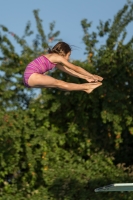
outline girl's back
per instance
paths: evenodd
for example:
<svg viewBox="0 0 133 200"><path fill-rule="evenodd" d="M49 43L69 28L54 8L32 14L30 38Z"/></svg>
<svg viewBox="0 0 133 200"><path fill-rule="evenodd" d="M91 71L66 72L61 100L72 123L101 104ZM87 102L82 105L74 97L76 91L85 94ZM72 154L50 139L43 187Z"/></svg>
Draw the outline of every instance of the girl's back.
<svg viewBox="0 0 133 200"><path fill-rule="evenodd" d="M36 73L42 74L54 68L55 66L55 64L49 61L48 58L47 58L43 55L42 55L38 57L29 63L24 72L24 83L27 87L28 85L28 80L31 75L31 74Z"/></svg>

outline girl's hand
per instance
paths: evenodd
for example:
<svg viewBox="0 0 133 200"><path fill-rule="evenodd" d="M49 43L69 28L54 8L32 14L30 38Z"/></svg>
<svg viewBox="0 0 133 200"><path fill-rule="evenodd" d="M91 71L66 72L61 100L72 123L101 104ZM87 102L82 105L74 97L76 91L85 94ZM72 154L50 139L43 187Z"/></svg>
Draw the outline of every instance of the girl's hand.
<svg viewBox="0 0 133 200"><path fill-rule="evenodd" d="M102 77L97 75L93 75L94 79L98 81L102 81L104 79Z"/></svg>
<svg viewBox="0 0 133 200"><path fill-rule="evenodd" d="M86 77L85 79L89 82L99 82L96 80L92 77Z"/></svg>
<svg viewBox="0 0 133 200"><path fill-rule="evenodd" d="M91 76L87 76L85 79L89 82L96 82L104 80L103 79L103 78L97 75L89 75Z"/></svg>

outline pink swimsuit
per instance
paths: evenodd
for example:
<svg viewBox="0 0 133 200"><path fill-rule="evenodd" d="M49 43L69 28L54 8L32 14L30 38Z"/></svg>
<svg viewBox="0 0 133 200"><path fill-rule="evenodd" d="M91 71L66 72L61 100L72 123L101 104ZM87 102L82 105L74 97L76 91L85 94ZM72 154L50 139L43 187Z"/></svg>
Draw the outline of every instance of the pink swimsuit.
<svg viewBox="0 0 133 200"><path fill-rule="evenodd" d="M24 72L24 76L23 79L24 85L27 87L31 87L28 84L28 80L31 75L31 74L36 73L42 74L48 71L53 69L54 68L56 64L53 63L48 60L48 58L47 58L43 55L41 56L40 56L31 62L29 63Z"/></svg>

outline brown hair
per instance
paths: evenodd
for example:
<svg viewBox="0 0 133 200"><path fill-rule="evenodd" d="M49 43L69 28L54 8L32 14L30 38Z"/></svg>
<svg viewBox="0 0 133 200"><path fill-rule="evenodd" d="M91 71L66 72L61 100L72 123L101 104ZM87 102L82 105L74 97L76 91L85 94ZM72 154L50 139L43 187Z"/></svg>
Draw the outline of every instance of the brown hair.
<svg viewBox="0 0 133 200"><path fill-rule="evenodd" d="M58 42L51 50L49 47L48 53L56 53L62 56L64 56L68 54L70 52L71 52L72 49L71 48L67 43L63 42Z"/></svg>

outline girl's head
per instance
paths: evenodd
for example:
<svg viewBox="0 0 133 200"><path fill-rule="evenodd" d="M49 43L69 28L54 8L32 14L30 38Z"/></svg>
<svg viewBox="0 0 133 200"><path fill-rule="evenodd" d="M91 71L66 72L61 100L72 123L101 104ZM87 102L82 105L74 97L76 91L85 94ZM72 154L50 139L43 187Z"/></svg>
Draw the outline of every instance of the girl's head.
<svg viewBox="0 0 133 200"><path fill-rule="evenodd" d="M67 43L63 42L58 42L51 50L50 48L48 52L51 53L56 53L60 55L66 57L64 56L68 56L66 55L70 56L71 52L72 49L71 48Z"/></svg>

